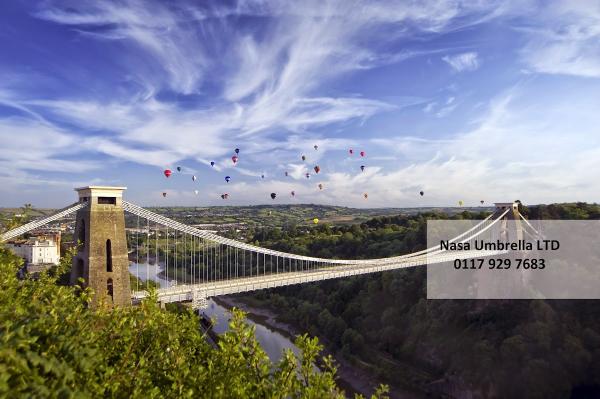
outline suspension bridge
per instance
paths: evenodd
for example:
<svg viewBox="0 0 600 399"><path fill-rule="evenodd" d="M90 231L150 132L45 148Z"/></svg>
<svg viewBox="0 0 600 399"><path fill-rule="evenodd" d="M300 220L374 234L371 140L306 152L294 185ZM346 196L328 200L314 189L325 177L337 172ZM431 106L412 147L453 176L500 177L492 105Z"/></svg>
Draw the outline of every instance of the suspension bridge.
<svg viewBox="0 0 600 399"><path fill-rule="evenodd" d="M159 270L163 284L157 289L158 300L163 303L191 301L194 308L205 308L207 298L238 293L412 267L431 265L461 258L475 258L498 255L499 251L471 251L451 252L442 250L437 246L404 255L377 259L329 259L293 254L264 248L221 236L217 234L178 222L123 200L124 187L89 186L77 189L79 201L53 214L4 233L0 238L0 242L5 242L75 214L74 238L78 243L77 254L73 257L71 284L82 283L95 291L95 300L123 306L138 302L149 295L148 291L139 287L139 279L130 285L130 267L133 262L139 278L148 280ZM478 238L506 234L507 220L514 221L517 228L511 239L521 239L524 234L535 234L535 229L519 212L516 203L497 203L494 212L471 228L449 241L459 243L471 242ZM129 225L126 229L126 212Z"/></svg>

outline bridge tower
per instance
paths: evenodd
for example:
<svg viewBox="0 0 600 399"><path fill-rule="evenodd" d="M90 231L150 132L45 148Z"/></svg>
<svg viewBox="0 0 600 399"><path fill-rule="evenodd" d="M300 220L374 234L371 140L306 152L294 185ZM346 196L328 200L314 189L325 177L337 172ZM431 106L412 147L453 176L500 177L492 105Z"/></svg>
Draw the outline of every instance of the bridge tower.
<svg viewBox="0 0 600 399"><path fill-rule="evenodd" d="M508 213L500 220L500 235L499 239L503 241L514 241L523 239L523 228L517 202L509 202L505 203L495 203L495 212L492 218L494 220L499 217L508 209Z"/></svg>
<svg viewBox="0 0 600 399"><path fill-rule="evenodd" d="M124 211L122 205L122 195L126 187L89 186L75 189L78 193L80 202L87 202L88 206L77 211L74 239L79 242L79 248L77 254L73 259L73 265L70 280L71 284L77 284L79 278L83 278L85 285L93 289L95 294L94 303L104 302L110 306L126 306L131 304L131 298L129 274L129 265L125 226Z"/></svg>

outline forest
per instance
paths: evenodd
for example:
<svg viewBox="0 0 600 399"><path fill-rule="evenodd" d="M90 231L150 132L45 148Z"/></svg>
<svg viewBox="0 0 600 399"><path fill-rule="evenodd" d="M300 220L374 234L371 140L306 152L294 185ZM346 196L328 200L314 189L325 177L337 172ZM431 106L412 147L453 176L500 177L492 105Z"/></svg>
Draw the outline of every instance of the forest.
<svg viewBox="0 0 600 399"><path fill-rule="evenodd" d="M278 315L278 319L320 338L331 351L374 373L385 382L422 393L482 397L579 398L600 396L600 302L591 300L426 300L425 269L417 268L263 291L240 298L250 304L267 307ZM312 256L361 259L397 255L423 249L426 243L426 221L437 218L480 219L488 214L465 212L451 216L438 212L373 218L366 222L349 226L320 226L309 231L294 229L266 229L255 232L253 240L262 246ZM521 207L521 212L531 219L566 219L573 220L600 219L600 205L575 203Z"/></svg>

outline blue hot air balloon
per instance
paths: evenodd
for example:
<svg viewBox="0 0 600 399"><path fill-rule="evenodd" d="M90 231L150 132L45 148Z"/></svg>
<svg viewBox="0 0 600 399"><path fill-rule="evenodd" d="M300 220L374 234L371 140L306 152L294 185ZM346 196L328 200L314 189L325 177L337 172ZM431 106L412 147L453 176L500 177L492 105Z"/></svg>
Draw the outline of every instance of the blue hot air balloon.
<svg viewBox="0 0 600 399"><path fill-rule="evenodd" d="M210 164L213 168L215 164L215 162L213 161L211 161Z"/></svg>
<svg viewBox="0 0 600 399"><path fill-rule="evenodd" d="M230 180L231 179L230 176L226 176L225 179L226 182L228 183Z"/></svg>

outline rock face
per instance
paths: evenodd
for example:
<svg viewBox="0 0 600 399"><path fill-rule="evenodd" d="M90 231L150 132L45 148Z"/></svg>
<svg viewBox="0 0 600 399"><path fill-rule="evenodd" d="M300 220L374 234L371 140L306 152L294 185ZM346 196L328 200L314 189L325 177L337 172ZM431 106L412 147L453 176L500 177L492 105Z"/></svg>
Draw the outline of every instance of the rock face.
<svg viewBox="0 0 600 399"><path fill-rule="evenodd" d="M77 189L80 202L89 202L88 206L78 211L76 217L75 238L78 242L78 253L73 259L73 265L71 273L71 284L78 284L81 277L84 281L84 285L93 289L94 293L93 303L95 307L102 302L110 306L127 306L131 304L130 286L124 212L122 206L122 193L125 187L108 187L90 186Z"/></svg>

